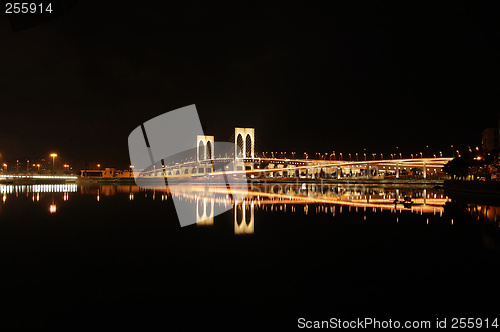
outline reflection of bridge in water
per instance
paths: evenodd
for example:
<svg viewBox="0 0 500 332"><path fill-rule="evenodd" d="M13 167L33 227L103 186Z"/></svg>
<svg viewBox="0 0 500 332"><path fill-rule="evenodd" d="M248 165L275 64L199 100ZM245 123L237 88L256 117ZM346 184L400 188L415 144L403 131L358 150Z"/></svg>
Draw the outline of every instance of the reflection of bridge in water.
<svg viewBox="0 0 500 332"><path fill-rule="evenodd" d="M235 176L246 175L247 178L257 179L284 178L319 179L352 179L365 178L375 180L383 179L387 177L399 178L418 171L418 177L425 178L442 174L441 169L445 163L452 159L448 157L435 157L421 158L405 158L393 159L393 155L391 159L376 159L374 153L371 161L365 153L360 161L357 153L354 161L351 155L349 160L327 160L326 156L322 159L296 159L293 152L292 158L279 158L273 155L269 157L263 152L255 151L255 132L253 128L235 128L234 145L219 145L214 140L214 136L196 136L196 155L190 156L183 155L181 160L162 161L161 165L153 165L148 169L133 169L137 177L148 178L167 177L171 179L179 178L190 179L197 178L208 179L224 175ZM234 147L234 151L227 151L228 147ZM216 151L220 146L223 151Z"/></svg>
<svg viewBox="0 0 500 332"><path fill-rule="evenodd" d="M95 202L102 204L101 197L122 195L132 202L139 196L154 200L169 201L169 195L184 201L193 209L192 215L198 226L214 226L214 218L220 211L232 214L234 234L253 234L255 230L255 220L259 211L266 212L298 213L306 215L316 213L329 214L333 217L350 212L389 213L397 216L402 213L410 213L423 216L443 216L445 205L449 200L440 189L430 187L347 184L310 183L290 184L267 183L265 184L251 184L246 191L244 186L232 186L230 191L226 186L214 185L189 185L181 184L168 186L166 190L153 187L146 189L133 185L114 185L82 186L75 184L11 185L0 185L1 205L8 204L8 196L19 198L25 197L32 200L34 204L41 203L44 195L48 195L43 202L48 205L48 211L52 214L58 211L55 205L69 202L70 194L88 195L95 196ZM500 207L469 203L459 204L460 210L479 219L483 219L496 223L500 221ZM414 204L406 207L402 204L394 204L394 200L402 201L404 197L409 197ZM246 195L242 200L241 193Z"/></svg>
<svg viewBox="0 0 500 332"><path fill-rule="evenodd" d="M429 214L442 216L447 198L443 195L442 190L430 188L393 188L358 185L348 185L304 183L302 184L267 184L251 185L247 192L244 186L240 189L232 187L230 191L224 186L182 185L183 184L169 186L169 193L174 197L191 203L196 212L196 221L199 226L213 225L218 206L225 210L232 207L234 215L234 228L235 234L250 234L254 232L255 224L255 210L267 211L302 212L307 215L313 208L315 212L331 213L334 217L338 213L362 210L372 212L390 211L392 213L399 213L406 211L422 215ZM232 195L248 194L241 204L235 204ZM403 197L409 197L412 202L410 207L399 203L395 205L395 200L401 202Z"/></svg>

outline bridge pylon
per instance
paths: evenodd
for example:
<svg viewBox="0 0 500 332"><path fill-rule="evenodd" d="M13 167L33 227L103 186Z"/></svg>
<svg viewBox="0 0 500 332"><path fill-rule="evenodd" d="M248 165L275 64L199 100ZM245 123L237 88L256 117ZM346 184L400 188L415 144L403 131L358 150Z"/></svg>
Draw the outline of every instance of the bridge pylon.
<svg viewBox="0 0 500 332"><path fill-rule="evenodd" d="M234 153L235 158L255 158L255 128L243 128L235 127L235 155Z"/></svg>

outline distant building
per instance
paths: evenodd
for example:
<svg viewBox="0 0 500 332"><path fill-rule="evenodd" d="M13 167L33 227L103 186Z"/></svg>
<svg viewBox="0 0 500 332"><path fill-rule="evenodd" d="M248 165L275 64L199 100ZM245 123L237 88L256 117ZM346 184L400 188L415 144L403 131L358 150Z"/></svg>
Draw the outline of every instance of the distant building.
<svg viewBox="0 0 500 332"><path fill-rule="evenodd" d="M483 150L487 152L497 148L499 147L499 128L488 128L482 131L482 146Z"/></svg>
<svg viewBox="0 0 500 332"><path fill-rule="evenodd" d="M495 128L486 128L482 133L482 147L485 152L488 152L494 149L496 149L500 147L500 113L498 113L498 126Z"/></svg>
<svg viewBox="0 0 500 332"><path fill-rule="evenodd" d="M131 178L133 177L133 173L129 170L117 170L114 168L106 168L102 170L100 169L95 169L81 170L80 175L81 177L100 178Z"/></svg>

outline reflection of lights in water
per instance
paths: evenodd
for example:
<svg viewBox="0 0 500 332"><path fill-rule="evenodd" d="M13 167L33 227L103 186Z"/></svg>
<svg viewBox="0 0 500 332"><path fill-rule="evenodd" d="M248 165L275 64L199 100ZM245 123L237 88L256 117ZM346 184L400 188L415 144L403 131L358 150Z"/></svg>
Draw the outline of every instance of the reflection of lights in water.
<svg viewBox="0 0 500 332"><path fill-rule="evenodd" d="M451 219L451 225L453 225L453 219Z"/></svg>
<svg viewBox="0 0 500 332"><path fill-rule="evenodd" d="M6 197L7 199L6 194L5 192L3 195L2 201L3 199L3 203L7 202L6 201Z"/></svg>
<svg viewBox="0 0 500 332"><path fill-rule="evenodd" d="M63 200L66 201L69 199L69 193L68 192L64 192L63 196Z"/></svg>
<svg viewBox="0 0 500 332"><path fill-rule="evenodd" d="M175 197L182 201L195 202L199 197L213 199L219 206L229 206L233 204L234 195L243 194L247 195L245 200L246 204L254 203L258 210L277 212L281 211L290 212L298 212L295 205L302 205L305 216L309 214L309 207L312 205L316 213L330 211L334 217L336 213L336 206L339 205L339 213L343 213L343 206L347 206L350 213L352 206L358 212L378 213L378 208L382 214L385 209L395 214L401 214L406 211L420 215L433 213L442 217L445 203L445 199L438 199L439 195L433 193L425 194L413 191L402 191L401 195L413 197L414 206L405 207L401 204L394 204L394 198L401 196L398 190L394 193L383 191L371 190L369 194L364 192L364 188L351 190L341 189L337 186L321 191L314 186L306 186L303 184L290 191L290 187L280 191L277 187L258 187L253 190L247 191L233 188L229 189L225 186L212 186L208 189L204 186L176 186ZM128 199L133 200L134 194L130 191ZM167 194L162 194L162 201L168 198ZM287 205L292 205L288 210ZM152 196L156 194L151 191Z"/></svg>
<svg viewBox="0 0 500 332"><path fill-rule="evenodd" d="M196 224L200 226L212 226L214 222L214 207L215 201L214 199L198 197L195 202L193 202L196 206Z"/></svg>
<svg viewBox="0 0 500 332"><path fill-rule="evenodd" d="M132 193L129 194L129 199L130 201L134 200L134 194Z"/></svg>
<svg viewBox="0 0 500 332"><path fill-rule="evenodd" d="M40 199L40 194L41 193L37 192L36 197L36 198L37 203Z"/></svg>
<svg viewBox="0 0 500 332"><path fill-rule="evenodd" d="M49 211L51 214L56 213L56 206L55 204L51 204L49 208Z"/></svg>
<svg viewBox="0 0 500 332"><path fill-rule="evenodd" d="M254 202L248 202L244 201L238 205L233 207L234 213L234 235L253 234L254 232L254 212L255 206Z"/></svg>

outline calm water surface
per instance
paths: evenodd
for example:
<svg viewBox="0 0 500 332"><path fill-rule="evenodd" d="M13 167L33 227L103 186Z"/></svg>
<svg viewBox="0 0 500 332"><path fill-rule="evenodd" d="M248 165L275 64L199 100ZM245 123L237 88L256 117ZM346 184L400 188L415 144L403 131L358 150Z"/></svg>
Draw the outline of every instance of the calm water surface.
<svg viewBox="0 0 500 332"><path fill-rule="evenodd" d="M243 202L235 206L232 200L238 189L228 195L225 188L185 187L179 186L174 190L143 189L127 185L88 185L67 184L63 185L0 185L0 228L1 300L8 310L3 313L2 324L7 327L104 329L122 327L171 327L175 324L198 327L229 326L235 330L269 327L287 329L296 329L298 318L327 320L333 317L344 319L369 316L384 319L434 319L442 317L492 317L498 314L500 263L499 205L446 196L443 190L430 187L384 186L253 185ZM180 227L171 195L193 206L193 225ZM394 204L395 199L403 201L406 196L412 205ZM214 216L220 210L228 211Z"/></svg>

